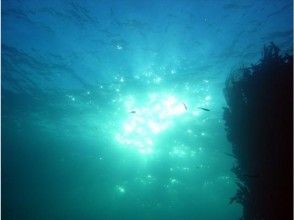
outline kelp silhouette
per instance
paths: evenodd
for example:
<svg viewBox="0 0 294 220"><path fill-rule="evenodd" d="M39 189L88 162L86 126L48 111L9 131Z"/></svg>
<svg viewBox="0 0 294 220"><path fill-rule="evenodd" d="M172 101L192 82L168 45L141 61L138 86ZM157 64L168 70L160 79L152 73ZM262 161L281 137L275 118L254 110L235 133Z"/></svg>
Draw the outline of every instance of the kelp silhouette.
<svg viewBox="0 0 294 220"><path fill-rule="evenodd" d="M259 63L248 67L243 67L235 71L227 78L224 93L228 105L224 110L223 114L228 140L232 143L233 153L239 163L231 169L236 175L240 182L237 183L239 189L234 197L232 197L230 203L235 202L240 203L243 207L243 219L249 220L258 219L292 219L292 185L293 181L292 166L293 155L292 144L292 135L293 89L292 85L293 79L293 56L285 55L281 55L279 48L272 43L264 47L262 57Z"/></svg>

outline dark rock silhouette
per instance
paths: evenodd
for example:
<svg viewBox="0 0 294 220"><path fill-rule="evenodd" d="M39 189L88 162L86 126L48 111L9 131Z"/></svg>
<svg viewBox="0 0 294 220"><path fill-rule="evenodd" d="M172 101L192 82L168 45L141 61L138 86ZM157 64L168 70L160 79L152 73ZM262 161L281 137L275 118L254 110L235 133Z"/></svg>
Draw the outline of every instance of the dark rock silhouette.
<svg viewBox="0 0 294 220"><path fill-rule="evenodd" d="M293 94L293 56L285 55L281 55L278 47L272 43L264 47L262 57L259 63L248 67L243 67L232 73L227 79L224 91L225 96L228 107L224 108L224 115L223 113L228 140L232 143L233 153L238 162L232 169L239 180L237 183L238 190L235 196L231 198L230 203L237 202L243 206L243 215L242 219L248 220L259 219L269 220L282 219L293 219L292 207L293 161Z"/></svg>

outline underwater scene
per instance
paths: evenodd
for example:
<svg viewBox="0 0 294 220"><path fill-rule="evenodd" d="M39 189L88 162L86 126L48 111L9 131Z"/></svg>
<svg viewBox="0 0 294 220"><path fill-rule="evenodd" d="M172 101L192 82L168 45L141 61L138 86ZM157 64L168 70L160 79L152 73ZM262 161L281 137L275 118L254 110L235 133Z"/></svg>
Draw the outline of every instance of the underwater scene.
<svg viewBox="0 0 294 220"><path fill-rule="evenodd" d="M290 128L284 130L291 131L292 121L292 99L293 9L292 0L218 0L8 0L2 0L1 87L1 218L7 220L93 220L159 220L169 219L186 220L289 219L276 217L286 210L281 195L292 195L289 179L284 179L288 184L276 186L267 184L282 182L283 176L291 177L292 170L284 170L293 165L290 158L285 159L284 155L292 155L290 150L280 153L274 148L269 154L281 157L286 164L271 167L276 158L268 157L256 150L238 150L244 145L255 146L255 139L261 147L259 136L267 135L289 141L266 141L268 145L272 143L289 146L291 133L279 137L279 132L257 133L268 128ZM263 127L256 124L269 109L289 109L279 124L270 122L272 118L280 119L275 111L271 113ZM263 70L286 73L284 82L279 74L267 81L256 77ZM271 197L265 197L262 189L284 189ZM275 203L268 204L263 201L274 201L284 207L280 213L268 214L272 210L280 210ZM281 97L288 101L283 106L278 98L274 101L267 97ZM269 91L285 91L276 96ZM249 83L236 84L237 78ZM275 83L273 88L262 82ZM251 88L267 88L266 92Z"/></svg>

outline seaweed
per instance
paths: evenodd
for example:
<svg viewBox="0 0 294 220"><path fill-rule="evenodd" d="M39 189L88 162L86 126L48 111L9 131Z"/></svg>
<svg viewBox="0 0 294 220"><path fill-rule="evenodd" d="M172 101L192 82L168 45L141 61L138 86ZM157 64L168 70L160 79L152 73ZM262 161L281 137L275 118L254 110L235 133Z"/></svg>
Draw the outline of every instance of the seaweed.
<svg viewBox="0 0 294 220"><path fill-rule="evenodd" d="M237 160L237 164L231 169L240 182L236 182L238 189L235 195L230 199L230 203L240 203L243 207L243 219L292 219L292 197L293 171L292 164L293 160L292 139L293 86L293 57L290 55L282 55L279 48L272 42L268 45L264 46L261 58L259 62L248 67L244 66L233 71L228 77L225 84L224 95L228 106L224 108L223 116L227 138L231 142L233 155Z"/></svg>

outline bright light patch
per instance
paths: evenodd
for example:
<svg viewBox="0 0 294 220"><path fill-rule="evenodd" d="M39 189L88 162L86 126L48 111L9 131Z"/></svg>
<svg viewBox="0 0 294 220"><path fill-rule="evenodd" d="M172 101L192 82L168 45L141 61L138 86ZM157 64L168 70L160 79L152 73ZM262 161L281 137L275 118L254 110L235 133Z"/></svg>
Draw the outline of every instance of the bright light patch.
<svg viewBox="0 0 294 220"><path fill-rule="evenodd" d="M162 78L157 76L157 77L153 79L153 81L155 84L159 84L162 80Z"/></svg>
<svg viewBox="0 0 294 220"><path fill-rule="evenodd" d="M157 134L164 130L167 126L168 125L162 124L157 123L159 122L149 121L148 122L148 126L152 132L152 133Z"/></svg>
<svg viewBox="0 0 294 220"><path fill-rule="evenodd" d="M124 126L124 130L128 133L133 131L136 126L136 125L135 121L130 121L132 122L125 123Z"/></svg>
<svg viewBox="0 0 294 220"><path fill-rule="evenodd" d="M166 97L168 98L163 101L163 102L166 107L170 107L176 102L176 98L173 96L168 96L170 97Z"/></svg>
<svg viewBox="0 0 294 220"><path fill-rule="evenodd" d="M196 110L191 113L195 116L199 116L200 115L200 111L198 110Z"/></svg>
<svg viewBox="0 0 294 220"><path fill-rule="evenodd" d="M186 152L183 148L182 150L182 147L177 147L173 148L173 150L169 152L169 155L172 157L184 157L186 156Z"/></svg>
<svg viewBox="0 0 294 220"><path fill-rule="evenodd" d="M171 184L178 184L180 182L178 180L174 178L171 178L169 179Z"/></svg>
<svg viewBox="0 0 294 220"><path fill-rule="evenodd" d="M117 44L116 47L117 50L122 50L123 48L121 45Z"/></svg>
<svg viewBox="0 0 294 220"><path fill-rule="evenodd" d="M210 101L211 100L211 96L206 96L205 99L205 101Z"/></svg>
<svg viewBox="0 0 294 220"><path fill-rule="evenodd" d="M179 103L181 104L178 104L175 106L174 107L172 110L171 114L174 115L176 115L184 113L186 111L185 106L183 103Z"/></svg>
<svg viewBox="0 0 294 220"><path fill-rule="evenodd" d="M122 194L125 193L125 188L124 188L121 186L117 186L117 188L118 192Z"/></svg>
<svg viewBox="0 0 294 220"><path fill-rule="evenodd" d="M124 105L127 115L127 117L124 121L122 125L122 129L116 134L115 138L118 143L125 146L135 149L142 154L150 154L153 152L157 137L159 134L169 129L173 124L174 119L182 115L187 111L186 106L183 102L176 97L172 95L162 95L154 93L148 94L148 98L144 106L140 105L137 105L135 98L133 96L129 96L125 98Z"/></svg>

